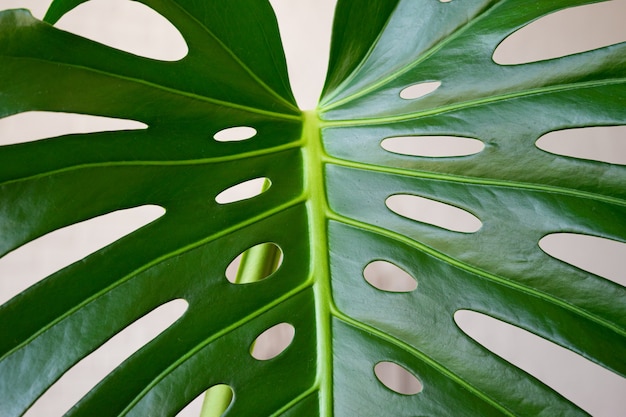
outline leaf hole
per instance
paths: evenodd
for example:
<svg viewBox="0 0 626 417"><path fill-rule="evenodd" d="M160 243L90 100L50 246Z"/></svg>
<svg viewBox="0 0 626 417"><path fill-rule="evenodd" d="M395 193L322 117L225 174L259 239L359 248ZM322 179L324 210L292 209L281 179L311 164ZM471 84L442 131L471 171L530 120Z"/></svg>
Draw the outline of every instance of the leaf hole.
<svg viewBox="0 0 626 417"><path fill-rule="evenodd" d="M394 392L404 395L415 395L422 391L423 387L422 383L413 374L403 367L393 362L383 361L375 365L374 370L376 376L383 385Z"/></svg>
<svg viewBox="0 0 626 417"><path fill-rule="evenodd" d="M179 61L188 54L188 47L182 35L171 22L151 8L139 2L124 0L91 0L81 4L62 17L55 25L58 28L114 48L142 57L164 61Z"/></svg>
<svg viewBox="0 0 626 417"><path fill-rule="evenodd" d="M407 100L412 100L420 98L429 94L433 92L438 89L441 85L441 81L436 81L432 82L425 82L414 84L403 89L400 93L400 98Z"/></svg>
<svg viewBox="0 0 626 417"><path fill-rule="evenodd" d="M20 247L0 258L0 305L53 273L75 262L80 260L161 217L166 212L162 207L154 205L145 205L138 207L116 211L56 230L38 238Z"/></svg>
<svg viewBox="0 0 626 417"><path fill-rule="evenodd" d="M464 333L490 351L537 378L592 415L597 416L609 416L615 410L623 409L623 394L626 390L626 379L621 377L573 352L532 333L484 314L468 310L459 310L454 315L455 322ZM602 410L613 410L608 413Z"/></svg>
<svg viewBox="0 0 626 417"><path fill-rule="evenodd" d="M266 330L257 337L250 348L250 352L253 357L258 360L266 360L273 359L284 351L292 342L295 335L295 329L293 325L284 322L273 326Z"/></svg>
<svg viewBox="0 0 626 417"><path fill-rule="evenodd" d="M623 125L619 126L604 126L577 128L568 129L550 132L539 138L535 143L538 148L551 153L559 155L604 162L615 164L626 165L626 126Z"/></svg>
<svg viewBox="0 0 626 417"><path fill-rule="evenodd" d="M260 177L254 179L248 180L225 189L216 196L215 201L220 204L227 204L252 198L259 195L268 190L271 186L271 181L265 177Z"/></svg>
<svg viewBox="0 0 626 417"><path fill-rule="evenodd" d="M381 143L381 147L387 151L399 154L411 156L432 157L445 157L466 156L475 154L481 152L484 148L484 143L479 140L470 138L451 136L402 136L386 138Z"/></svg>
<svg viewBox="0 0 626 417"><path fill-rule="evenodd" d="M515 31L500 43L493 54L493 59L497 64L506 65L524 64L562 57L592 50L626 41L626 28L623 17L626 12L626 3L617 1L607 1L599 3L568 8L544 16Z"/></svg>
<svg viewBox="0 0 626 417"><path fill-rule="evenodd" d="M415 290L418 284L415 278L399 267L394 264L387 261L378 260L371 262L364 268L363 275L365 280L374 287L380 290L390 292L410 292Z"/></svg>
<svg viewBox="0 0 626 417"><path fill-rule="evenodd" d="M125 360L168 328L184 314L188 307L188 303L182 299L176 299L159 306L124 329L79 362L70 369L36 401L24 416L29 417L48 415L63 415L98 383Z"/></svg>
<svg viewBox="0 0 626 417"><path fill-rule="evenodd" d="M228 281L234 284L243 284L257 282L269 277L280 268L283 260L283 252L279 246L270 242L266 242L254 246L241 253L230 263L226 269L225 274Z"/></svg>
<svg viewBox="0 0 626 417"><path fill-rule="evenodd" d="M214 135L214 139L219 142L228 142L241 141L249 139L257 135L257 130L251 127L245 126L237 126L224 129L219 131Z"/></svg>
<svg viewBox="0 0 626 417"><path fill-rule="evenodd" d="M583 270L602 277L626 287L626 253L626 243L595 236L570 233L555 233L543 237L539 242L540 248L550 256Z"/></svg>
<svg viewBox="0 0 626 417"><path fill-rule="evenodd" d="M66 135L113 131L146 129L148 126L144 123L132 120L71 113L40 111L27 111L0 119L0 145L6 145L30 142L43 139Z"/></svg>
<svg viewBox="0 0 626 417"><path fill-rule="evenodd" d="M475 216L467 211L451 205L419 196L404 194L397 194L389 197L385 202L388 208L395 213L412 220L437 226L451 231L467 233L472 233L478 231L482 226L482 222Z"/></svg>

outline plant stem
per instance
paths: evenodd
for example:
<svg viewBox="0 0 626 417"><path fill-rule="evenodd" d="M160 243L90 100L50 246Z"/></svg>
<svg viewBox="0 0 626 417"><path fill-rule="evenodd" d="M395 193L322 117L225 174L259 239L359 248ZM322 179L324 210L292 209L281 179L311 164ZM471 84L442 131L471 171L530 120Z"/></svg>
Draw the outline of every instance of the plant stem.
<svg viewBox="0 0 626 417"><path fill-rule="evenodd" d="M268 243L264 243L251 248L244 252L237 273L235 280L235 284L244 284L258 281L268 276L275 271L280 261L281 251L276 245Z"/></svg>
<svg viewBox="0 0 626 417"><path fill-rule="evenodd" d="M219 384L210 388L206 391L200 415L200 417L220 417L230 404L233 396L233 392L229 386L224 384Z"/></svg>

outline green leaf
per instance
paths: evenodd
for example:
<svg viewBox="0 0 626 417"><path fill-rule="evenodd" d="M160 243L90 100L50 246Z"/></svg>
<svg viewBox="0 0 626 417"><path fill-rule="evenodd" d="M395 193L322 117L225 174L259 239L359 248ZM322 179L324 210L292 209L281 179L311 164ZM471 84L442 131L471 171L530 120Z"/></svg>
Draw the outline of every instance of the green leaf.
<svg viewBox="0 0 626 417"><path fill-rule="evenodd" d="M0 307L0 416L19 416L71 367L130 324L169 300L186 299L189 308L179 320L123 363L67 413L72 416L117 415L142 416L173 415L211 386L230 385L235 396L225 415L345 416L422 415L585 415L582 410L533 377L483 348L455 325L454 314L461 309L480 312L522 328L573 351L622 376L626 376L626 291L622 286L548 256L537 244L542 237L559 232L586 234L626 243L626 166L548 154L534 145L543 134L574 127L626 125L626 43L523 65L498 65L491 58L496 47L511 33L543 15L592 1L453 0L449 3L427 0L338 0L327 80L318 110L301 114L290 92L276 21L269 2L257 0L139 0L173 22L188 43L189 55L177 62L165 62L139 57L63 32L50 25L84 0L56 0L42 23L23 10L0 13L0 118L33 110L90 114L144 122L148 129L70 135L0 147L0 254L6 254L56 229L124 208L155 204L167 210L161 218L50 276ZM397 215L385 205L389 197L403 194L424 197L462 209L481 220L481 228L473 233L457 232ZM408 156L386 151L379 145L384 138L423 135L476 138L485 144L484 150L471 156L440 158ZM285 256L278 270L262 281L234 285L225 278L226 267L240 253L266 241L278 245ZM392 262L418 280L417 290L401 293L377 290L363 279L363 268L376 259ZM258 334L283 321L296 328L293 343L270 361L253 359L250 350ZM398 395L377 380L373 368L379 362L395 362L417 376L424 389L416 395ZM225 189L254 178L268 178L272 185L257 197L230 203L217 203L214 198ZM215 133L236 126L254 127L257 135L234 143L213 140ZM405 87L424 82L442 83L434 92L417 99L400 98Z"/></svg>

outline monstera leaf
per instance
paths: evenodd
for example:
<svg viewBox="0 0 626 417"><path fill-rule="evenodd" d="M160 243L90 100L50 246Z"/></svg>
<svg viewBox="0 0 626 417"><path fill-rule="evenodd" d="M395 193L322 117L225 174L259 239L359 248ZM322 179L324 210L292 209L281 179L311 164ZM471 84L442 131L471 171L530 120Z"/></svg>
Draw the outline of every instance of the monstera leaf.
<svg viewBox="0 0 626 417"><path fill-rule="evenodd" d="M0 147L0 248L2 255L56 229L121 209L154 204L165 209L164 216L86 258L57 272L0 307L0 415L19 416L71 367L131 323L170 300L183 299L189 304L181 318L122 364L70 410L69 415L173 415L208 388L222 383L231 387L235 397L224 415L267 416L399 416L584 415L583 411L528 374L489 352L459 329L453 317L459 309L479 312L528 330L622 375L626 374L626 292L622 286L546 255L537 243L546 235L571 232L626 242L626 167L553 154L538 149L534 142L549 131L626 124L626 44L622 43L560 58L516 65L497 64L492 57L500 42L540 16L591 1L463 0L340 0L337 5L327 81L318 110L301 113L292 99L276 19L266 0L140 0L177 26L190 52L180 61L168 62L139 57L64 32L50 25L85 0L56 0L42 23L22 9L0 14L0 118L33 110L87 114L140 121L147 129L71 135ZM482 141L484 149L471 155L442 158L407 155L382 149L381 140L409 136L460 137ZM457 208L479 223L471 230L456 230L408 218L389 208L398 195L419 197ZM224 273L231 260L250 247L270 242L282 249L282 265L266 279L244 283L229 283ZM364 268L374 261L386 261L408 272L419 285L402 293L378 289L364 280ZM296 331L290 346L273 359L256 360L249 351L257 336L278 323L289 323ZM373 368L380 362L396 363L419 379L424 388L414 396L391 391L377 379ZM235 185L256 178L267 178L266 190L254 198L219 204L215 196ZM219 141L219 133L234 127L254 128L238 141ZM247 264L250 271L268 267L274 255ZM415 84L431 88L430 94L413 94Z"/></svg>

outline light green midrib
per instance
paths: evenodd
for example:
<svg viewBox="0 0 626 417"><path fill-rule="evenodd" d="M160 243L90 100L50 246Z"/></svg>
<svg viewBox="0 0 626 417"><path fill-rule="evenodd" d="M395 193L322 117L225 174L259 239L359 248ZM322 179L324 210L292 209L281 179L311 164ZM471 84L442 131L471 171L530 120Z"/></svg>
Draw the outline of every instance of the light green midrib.
<svg viewBox="0 0 626 417"><path fill-rule="evenodd" d="M320 122L317 111L309 111L304 114L303 138L306 144L303 148L305 169L305 188L308 200L307 207L309 215L310 241L312 255L310 265L314 282L314 291L316 311L317 337L317 372L316 385L319 390L320 412L321 416L329 417L333 415L333 378L331 313L332 293L330 285L330 272L326 214L329 210L327 206L324 171L324 152L321 137Z"/></svg>
<svg viewBox="0 0 626 417"><path fill-rule="evenodd" d="M330 319L331 315L330 302L331 298L326 229L326 214L329 210L326 203L323 171L319 165L323 162L319 124L319 120L315 111L305 112L303 128L305 176L305 193L301 200L306 201L310 221L309 226L311 230L310 243L313 249L310 265L310 276L304 284L290 291L271 303L248 315L243 319L226 327L194 348L166 369L145 388L119 415L125 415L161 380L210 342L230 332L309 287L313 285L315 300L318 341L317 346L318 365L316 383L280 410L288 409L300 400L318 390L320 402L320 415L329 417L333 415L332 398L332 360ZM279 409L274 415L281 414ZM318 248L317 244L325 246Z"/></svg>
<svg viewBox="0 0 626 417"><path fill-rule="evenodd" d="M320 251L315 248L314 252L322 259L314 259L312 264L313 272L321 263L326 273L322 274L323 278L315 283L316 293L316 312L318 319L319 348L318 382L320 389L320 416L329 417L333 415L332 376L333 363L331 319L335 318L381 338L420 358L439 372L467 389L479 398L509 416L514 416L514 414L469 383L456 375L439 363L431 359L413 347L374 328L350 318L340 311L334 303L331 290L328 240L327 231L327 222L331 220L340 221L328 205L324 177L324 165L335 161L325 153L321 136L320 121L316 113L305 113L305 139L308 146L306 151L310 153L309 158L305 157L309 192L309 202L311 206L312 230L311 244L324 243L324 250ZM324 400L324 386L325 382L331 391ZM325 324L328 328L321 328ZM324 340L325 335L329 340Z"/></svg>

